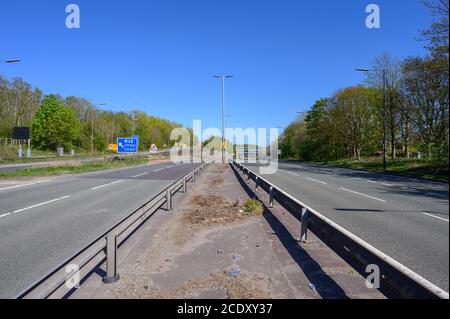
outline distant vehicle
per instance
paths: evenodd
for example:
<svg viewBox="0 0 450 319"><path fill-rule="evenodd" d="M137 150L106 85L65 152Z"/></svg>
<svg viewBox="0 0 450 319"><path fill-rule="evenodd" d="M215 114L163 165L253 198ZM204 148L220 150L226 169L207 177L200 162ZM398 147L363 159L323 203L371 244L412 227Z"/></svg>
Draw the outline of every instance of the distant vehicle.
<svg viewBox="0 0 450 319"><path fill-rule="evenodd" d="M157 149L156 145L152 144L150 148L150 152L153 153L157 153L158 151L158 147Z"/></svg>

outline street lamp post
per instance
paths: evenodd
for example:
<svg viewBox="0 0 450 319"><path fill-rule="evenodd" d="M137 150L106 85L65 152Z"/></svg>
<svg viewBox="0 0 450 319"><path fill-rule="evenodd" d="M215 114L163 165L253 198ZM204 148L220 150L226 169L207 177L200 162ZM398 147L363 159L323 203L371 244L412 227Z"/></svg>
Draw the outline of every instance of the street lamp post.
<svg viewBox="0 0 450 319"><path fill-rule="evenodd" d="M1 63L5 63L9 64L14 63L18 63L22 61L18 59L11 59L9 60L0 60Z"/></svg>
<svg viewBox="0 0 450 319"><path fill-rule="evenodd" d="M383 143L383 170L386 171L387 169L387 100L386 102L387 96L387 80L386 69L382 68L383 86ZM365 72L370 72L371 70L367 68L357 68L356 71Z"/></svg>
<svg viewBox="0 0 450 319"><path fill-rule="evenodd" d="M222 163L225 163L225 80L228 79L235 77L231 75L218 75L213 77L216 78L221 79L222 85Z"/></svg>

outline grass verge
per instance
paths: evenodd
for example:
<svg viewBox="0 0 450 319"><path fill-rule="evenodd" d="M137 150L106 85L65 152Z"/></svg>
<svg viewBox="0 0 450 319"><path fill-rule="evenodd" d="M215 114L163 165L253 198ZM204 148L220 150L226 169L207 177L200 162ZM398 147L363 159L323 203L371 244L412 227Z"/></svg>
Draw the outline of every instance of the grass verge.
<svg viewBox="0 0 450 319"><path fill-rule="evenodd" d="M128 159L117 161L104 161L92 163L76 164L47 167L32 168L24 169L19 170L10 172L0 172L0 178L12 178L27 177L50 176L54 176L72 174L76 174L120 168L139 165L144 164L149 162L149 159L141 158L143 159Z"/></svg>
<svg viewBox="0 0 450 319"><path fill-rule="evenodd" d="M398 159L393 161L389 160L387 163L387 168L386 172L401 175L416 177L434 180L444 180L448 181L449 166L448 163L442 163L422 160L408 159ZM328 162L319 162L319 164L335 167L339 167L376 172L383 172L383 162L379 159L365 159L360 161L352 160L343 160Z"/></svg>

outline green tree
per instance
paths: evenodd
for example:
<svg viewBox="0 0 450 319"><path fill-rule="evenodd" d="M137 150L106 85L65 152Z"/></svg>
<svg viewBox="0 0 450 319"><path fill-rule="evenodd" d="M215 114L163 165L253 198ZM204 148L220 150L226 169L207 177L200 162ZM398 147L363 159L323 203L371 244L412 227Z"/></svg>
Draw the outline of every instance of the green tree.
<svg viewBox="0 0 450 319"><path fill-rule="evenodd" d="M49 95L45 97L42 105L37 112L32 122L31 131L33 144L38 147L44 149L54 149L58 147L63 147L70 148L76 143L80 133L80 123L75 112L70 108L65 106L61 100L56 95Z"/></svg>

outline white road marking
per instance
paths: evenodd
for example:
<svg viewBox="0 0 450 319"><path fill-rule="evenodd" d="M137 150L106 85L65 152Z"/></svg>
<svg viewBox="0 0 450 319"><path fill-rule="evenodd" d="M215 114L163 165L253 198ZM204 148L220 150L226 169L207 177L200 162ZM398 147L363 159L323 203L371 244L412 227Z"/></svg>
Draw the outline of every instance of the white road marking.
<svg viewBox="0 0 450 319"><path fill-rule="evenodd" d="M394 185L386 183L382 183L382 185L392 187L394 187Z"/></svg>
<svg viewBox="0 0 450 319"><path fill-rule="evenodd" d="M364 194L354 191L344 188L341 187L342 190L353 193L359 195L369 198L379 201L383 202L387 202L385 200L381 199L371 196Z"/></svg>
<svg viewBox="0 0 450 319"><path fill-rule="evenodd" d="M91 190L96 190L109 186L120 183L121 182L123 181L121 180L120 180L110 183L102 185L97 187L91 188Z"/></svg>
<svg viewBox="0 0 450 319"><path fill-rule="evenodd" d="M366 180L370 183L378 183L376 181L368 180Z"/></svg>
<svg viewBox="0 0 450 319"><path fill-rule="evenodd" d="M152 172L159 172L165 169L163 168L159 168L161 169L157 169Z"/></svg>
<svg viewBox="0 0 450 319"><path fill-rule="evenodd" d="M21 188L34 185L41 184L49 181L43 181L41 182L36 182L24 184L17 185L1 188L0 187L0 191L5 190L20 188Z"/></svg>
<svg viewBox="0 0 450 319"><path fill-rule="evenodd" d="M7 214L0 215L0 219L1 218L11 215L11 213L5 213Z"/></svg>
<svg viewBox="0 0 450 319"><path fill-rule="evenodd" d="M49 204L65 199L69 198L71 196L65 196L52 200L48 201L38 204L21 209L14 211L15 214L18 213L22 212L35 208Z"/></svg>
<svg viewBox="0 0 450 319"><path fill-rule="evenodd" d="M307 179L311 181L312 181L326 185L327 185L327 183L322 181L321 181L311 178L308 177Z"/></svg>
<svg viewBox="0 0 450 319"><path fill-rule="evenodd" d="M449 220L443 218L427 213L422 213L425 215L431 217L447 222L449 222Z"/></svg>
<svg viewBox="0 0 450 319"><path fill-rule="evenodd" d="M298 165L289 164L285 164L285 166L297 168L302 168L302 166Z"/></svg>
<svg viewBox="0 0 450 319"><path fill-rule="evenodd" d="M145 173L144 173L137 175L136 175L131 178L135 178L147 175L148 174L150 173L147 172Z"/></svg>
<svg viewBox="0 0 450 319"><path fill-rule="evenodd" d="M362 178L356 177L353 178L357 180L362 180Z"/></svg>
<svg viewBox="0 0 450 319"><path fill-rule="evenodd" d="M285 173L295 176L299 177L301 175L292 172L283 170Z"/></svg>

